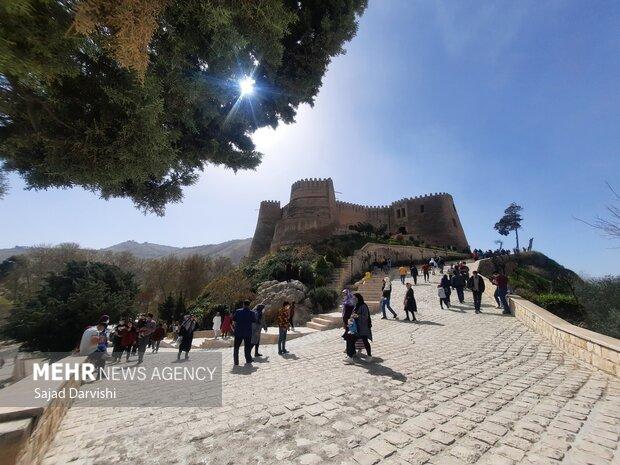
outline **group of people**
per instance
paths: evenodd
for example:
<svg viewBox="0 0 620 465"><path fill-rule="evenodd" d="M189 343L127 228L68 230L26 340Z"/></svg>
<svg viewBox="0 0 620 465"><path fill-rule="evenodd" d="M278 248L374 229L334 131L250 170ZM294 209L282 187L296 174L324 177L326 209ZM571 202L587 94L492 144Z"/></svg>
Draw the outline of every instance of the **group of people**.
<svg viewBox="0 0 620 465"><path fill-rule="evenodd" d="M243 344L246 365L253 363L252 350L254 348L254 357L262 357L259 350L262 329L267 332L268 327L266 322L264 313L265 305L261 304L257 305L254 309L250 309L250 301L243 301L243 306L235 311L232 316L232 323L234 335L233 354L233 361L235 366L239 366L239 352L241 344ZM276 320L279 329L278 340L278 355L284 355L290 353L286 349L286 342L288 330L293 327L293 320L295 312L295 303L285 301L277 311Z"/></svg>
<svg viewBox="0 0 620 465"><path fill-rule="evenodd" d="M138 355L137 363L142 363L147 349L151 347L153 353L158 352L161 340L166 336L166 328L164 323L155 320L152 313L140 314L136 319L132 320L127 317L123 317L112 331L108 331L110 319L108 315L102 315L97 324L86 328L82 334L78 350L79 355L87 356L97 369L105 367L106 361L111 360L116 363L120 362L125 353L127 363L132 355ZM110 340L114 346L111 356L107 353Z"/></svg>
<svg viewBox="0 0 620 465"><path fill-rule="evenodd" d="M496 257L499 256L510 255L512 251L501 248L494 250L489 249L486 251L479 249L475 249L471 252L471 256L474 261L476 261L480 259ZM526 251L525 247L523 251Z"/></svg>

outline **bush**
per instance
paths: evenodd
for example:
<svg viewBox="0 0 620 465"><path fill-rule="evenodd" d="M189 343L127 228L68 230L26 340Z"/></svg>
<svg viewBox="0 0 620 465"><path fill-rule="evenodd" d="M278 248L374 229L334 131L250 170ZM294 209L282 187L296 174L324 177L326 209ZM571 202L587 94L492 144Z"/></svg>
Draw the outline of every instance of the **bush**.
<svg viewBox="0 0 620 465"><path fill-rule="evenodd" d="M571 295L558 293L545 293L537 295L534 299L534 302L557 316L576 325L584 321L584 316L580 305L575 297Z"/></svg>
<svg viewBox="0 0 620 465"><path fill-rule="evenodd" d="M317 277L328 278L331 274L333 270L333 265L326 260L324 256L320 256L315 260L313 265L314 271Z"/></svg>
<svg viewBox="0 0 620 465"><path fill-rule="evenodd" d="M321 287L325 286L326 282L325 278L321 276L318 276L315 281L315 286L317 287Z"/></svg>
<svg viewBox="0 0 620 465"><path fill-rule="evenodd" d="M577 295L582 306L587 327L592 330L615 338L620 338L620 276L608 276L603 278L591 280L582 283L577 289Z"/></svg>
<svg viewBox="0 0 620 465"><path fill-rule="evenodd" d="M337 306L338 302L338 293L334 290L330 288L326 287L318 287L313 289L308 293L308 297L311 301L314 309L316 313L323 313L328 312L332 310Z"/></svg>

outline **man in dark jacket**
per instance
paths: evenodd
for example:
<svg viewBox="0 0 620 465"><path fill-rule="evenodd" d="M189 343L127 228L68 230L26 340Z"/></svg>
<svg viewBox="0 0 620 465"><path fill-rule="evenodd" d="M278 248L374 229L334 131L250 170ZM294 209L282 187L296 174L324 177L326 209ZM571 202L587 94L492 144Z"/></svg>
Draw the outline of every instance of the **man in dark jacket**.
<svg viewBox="0 0 620 465"><path fill-rule="evenodd" d="M414 283L414 285L417 285L417 279L419 272L415 264L413 263L411 263L410 269L411 275L413 279Z"/></svg>
<svg viewBox="0 0 620 465"><path fill-rule="evenodd" d="M475 313L480 313L482 295L485 289L484 279L479 275L477 271L473 271L471 276L468 280L468 288L472 291L475 309Z"/></svg>
<svg viewBox="0 0 620 465"><path fill-rule="evenodd" d="M464 303L464 297L465 277L457 269L451 279L451 286L455 289L460 303Z"/></svg>
<svg viewBox="0 0 620 465"><path fill-rule="evenodd" d="M250 301L243 301L243 307L235 311L233 315L234 335L234 350L233 354L235 366L239 365L239 349L242 341L244 345L244 352L246 364L252 363L251 350L252 346L251 342L252 332L252 325L256 320L255 314L250 308Z"/></svg>

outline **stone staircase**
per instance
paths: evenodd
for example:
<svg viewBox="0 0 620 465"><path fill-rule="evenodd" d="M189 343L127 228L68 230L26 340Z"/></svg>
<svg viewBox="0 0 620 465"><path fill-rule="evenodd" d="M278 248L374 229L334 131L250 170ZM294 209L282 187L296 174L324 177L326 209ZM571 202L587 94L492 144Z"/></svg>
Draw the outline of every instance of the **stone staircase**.
<svg viewBox="0 0 620 465"><path fill-rule="evenodd" d="M342 318L340 312L331 312L333 313L320 314L316 316L310 321L306 323L306 327L322 331L323 330L331 329L339 327L342 325Z"/></svg>

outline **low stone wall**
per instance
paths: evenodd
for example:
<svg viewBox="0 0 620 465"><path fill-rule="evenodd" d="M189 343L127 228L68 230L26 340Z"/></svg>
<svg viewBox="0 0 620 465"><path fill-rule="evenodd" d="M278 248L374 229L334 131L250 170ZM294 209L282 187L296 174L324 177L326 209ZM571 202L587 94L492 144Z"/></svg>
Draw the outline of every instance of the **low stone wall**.
<svg viewBox="0 0 620 465"><path fill-rule="evenodd" d="M539 306L517 295L510 295L507 297L512 314L527 326L547 338L560 349L582 361L613 376L620 377L620 340L591 331L571 324ZM485 294L493 298L495 287L485 276ZM473 271L477 269L480 261L475 263L469 268Z"/></svg>
<svg viewBox="0 0 620 465"><path fill-rule="evenodd" d="M391 258L393 265L404 263L408 264L412 261L418 263L429 260L433 256L439 255L443 257L447 260L453 260L460 259L464 260L469 257L465 254L443 249L413 246L395 245L378 243L367 243L344 262L342 266L346 267L336 281L332 285L333 288L339 290L352 281L354 276L360 275L369 270L373 261L383 258Z"/></svg>
<svg viewBox="0 0 620 465"><path fill-rule="evenodd" d="M1 390L0 397L4 406L0 408L0 429L3 433L0 437L0 465L37 465L41 462L66 412L71 405L72 400L68 398L64 399L25 401L34 388L33 376L29 375L23 379ZM60 390L80 387L81 381L50 381L45 384L45 389ZM72 362L83 362L85 357L73 357ZM41 386L42 382L38 382L36 386Z"/></svg>
<svg viewBox="0 0 620 465"><path fill-rule="evenodd" d="M559 348L581 360L609 374L620 377L620 340L591 331L571 324L527 300L515 295L510 295L509 300L511 312L527 326L549 339Z"/></svg>

